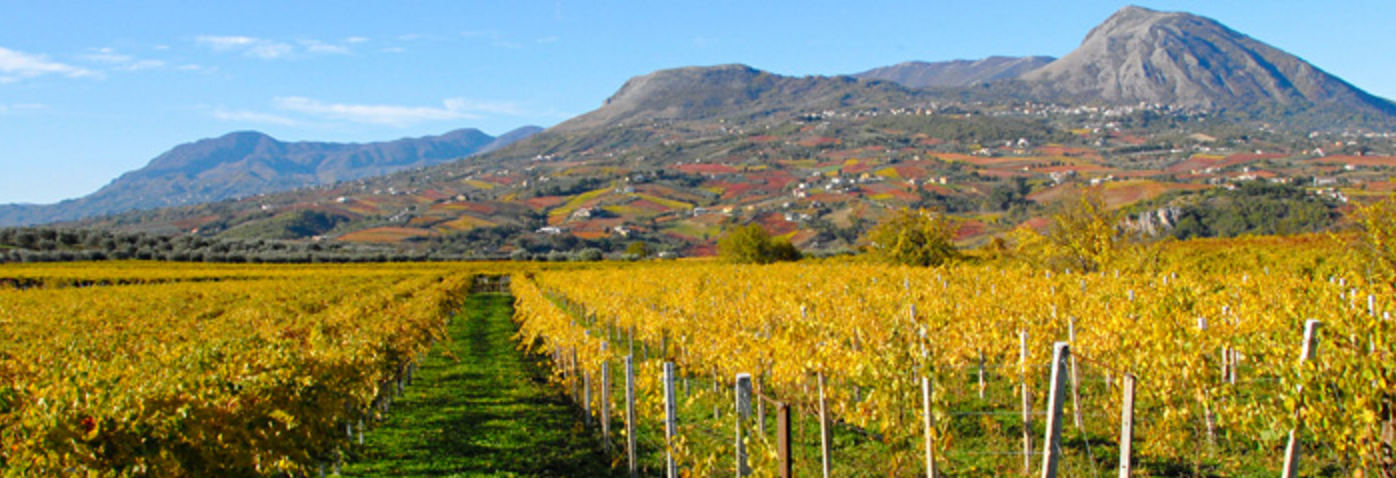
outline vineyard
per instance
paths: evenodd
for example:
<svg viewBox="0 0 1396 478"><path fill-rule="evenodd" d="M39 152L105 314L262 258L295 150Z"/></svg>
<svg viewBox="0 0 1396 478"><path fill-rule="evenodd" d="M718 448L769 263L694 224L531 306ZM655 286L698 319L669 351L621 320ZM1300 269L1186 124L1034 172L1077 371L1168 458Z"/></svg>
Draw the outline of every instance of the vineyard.
<svg viewBox="0 0 1396 478"><path fill-rule="evenodd" d="M1059 476L1278 476L1293 462L1292 476L1383 476L1392 469L1393 309L1396 299L1390 284L1330 237L1175 243L1098 272L1049 271L1001 261L926 268L887 266L847 259L758 266L699 261L578 264L485 263L280 266L123 263L4 266L0 273L0 407L0 473L9 476L318 476L360 470L425 469L375 437L377 427L407 444L444 432L407 418L392 423L394 399L419 416L448 421L444 411L419 408L447 400L501 407L489 395L452 393L453 381L428 384L429 395L402 398L420 365L429 364L431 381L464 373L506 389L504 372L448 372L508 365L510 381L534 383L523 371L540 361L550 369L554 392L571 398L574 426L565 436L596 443L555 455L565 462L591 456L616 474L718 476L749 476L811 476L1012 476L1054 468ZM493 299L500 322L452 326L472 290L496 291L503 285L514 299ZM496 344L516 341L524 356L496 363L486 358L515 352L452 342L452 333L491 329ZM496 413L481 411L456 423L488 420L509 442L542 433L502 428ZM558 407L509 409L545 424ZM483 457L449 462L485 467L497 460ZM359 463L371 455L393 457L394 465ZM518 408L548 398L532 394Z"/></svg>
<svg viewBox="0 0 1396 478"><path fill-rule="evenodd" d="M1298 476L1356 476L1391 465L1391 399L1396 393L1391 288L1356 274L1340 274L1340 254L1307 246L1273 251L1269 267L1237 268L1207 260L1211 243L1156 263L1156 270L1061 274L1023 268L966 265L933 269L848 264L747 266L709 264L539 273L514 285L525 342L555 357L561 381L599 422L625 423L627 381L621 371L630 356L636 422L670 424L641 438L639 448L673 459L676 472L715 477L735 472L739 435L754 476L775 476L780 453L767 401L788 403L796 423L818 429L793 437L795 476L926 476L928 456L943 476L1037 474L1045 457L1055 342L1069 344L1070 362L1053 455L1063 476L1115 475L1120 467L1122 407L1126 379L1138 383L1131 407L1130 467L1134 476L1280 476L1293 429ZM734 387L739 374L750 374L757 395L754 416L739 421ZM669 464L640 456L638 466L660 475ZM1315 325L1311 344L1304 346L1309 321ZM673 367L673 382L661 381L666 367Z"/></svg>
<svg viewBox="0 0 1396 478"><path fill-rule="evenodd" d="M53 475L234 476L305 473L337 458L337 453L374 418L410 374L419 356L431 347L471 286L474 272L470 267L212 267L133 264L8 267L4 272L18 288L0 289L0 367L0 466L6 475L35 476Z"/></svg>

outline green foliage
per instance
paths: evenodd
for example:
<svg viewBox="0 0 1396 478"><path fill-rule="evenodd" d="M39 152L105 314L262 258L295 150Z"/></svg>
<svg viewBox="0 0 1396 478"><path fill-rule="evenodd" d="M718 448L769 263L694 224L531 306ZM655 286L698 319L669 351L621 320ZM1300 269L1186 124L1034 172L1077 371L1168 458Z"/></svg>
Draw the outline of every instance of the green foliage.
<svg viewBox="0 0 1396 478"><path fill-rule="evenodd" d="M721 259L728 262L765 264L783 261L795 261L801 259L802 255L787 239L773 239L759 224L752 224L736 229L730 232L718 242L718 254Z"/></svg>
<svg viewBox="0 0 1396 478"><path fill-rule="evenodd" d="M1054 204L1055 212L1049 216L1050 225L1046 235L1027 229L1020 229L1018 233L1018 258L1044 267L1088 272L1095 271L1112 262L1118 257L1125 240L1118 227L1119 221L1117 215L1107 207L1102 191L1098 188L1077 190Z"/></svg>
<svg viewBox="0 0 1396 478"><path fill-rule="evenodd" d="M636 241L627 246L624 253L629 256L639 259L647 258L651 253L650 249L647 243L642 241Z"/></svg>
<svg viewBox="0 0 1396 478"><path fill-rule="evenodd" d="M285 240L304 239L326 234L340 224L351 220L346 216L311 210L300 210L279 215L263 221L249 222L241 224L219 234L221 238L252 240L264 239L271 240Z"/></svg>
<svg viewBox="0 0 1396 478"><path fill-rule="evenodd" d="M922 209L903 209L888 216L870 231L865 241L869 256L880 262L918 266L937 266L961 257L953 241L959 228L946 215Z"/></svg>
<svg viewBox="0 0 1396 478"><path fill-rule="evenodd" d="M1332 227L1334 214L1330 205L1301 188L1289 185L1247 181L1235 190L1217 190L1208 192L1195 202L1181 207L1176 227L1172 231L1172 235L1179 239L1202 237L1233 237L1243 235L1289 235L1308 232L1318 232Z"/></svg>
<svg viewBox="0 0 1396 478"><path fill-rule="evenodd" d="M1356 214L1360 235L1360 246L1358 250L1377 280L1396 289L1396 196L1390 196L1384 200L1360 207Z"/></svg>

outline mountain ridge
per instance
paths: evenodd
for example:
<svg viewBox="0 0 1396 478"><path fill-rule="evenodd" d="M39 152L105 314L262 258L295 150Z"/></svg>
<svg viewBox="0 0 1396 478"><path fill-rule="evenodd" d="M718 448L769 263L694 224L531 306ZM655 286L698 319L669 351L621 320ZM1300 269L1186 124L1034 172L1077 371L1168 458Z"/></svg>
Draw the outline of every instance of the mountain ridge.
<svg viewBox="0 0 1396 478"><path fill-rule="evenodd" d="M125 173L92 194L51 204L0 204L0 226L28 225L71 220L132 210L179 206L322 185L380 175L404 169L425 166L496 150L537 133L541 128L528 126L513 130L497 138L471 128L459 129L440 135L369 143L283 142L263 133L252 131L240 131L179 145L151 160L145 167Z"/></svg>
<svg viewBox="0 0 1396 478"><path fill-rule="evenodd" d="M1031 86L1036 94L1080 101L1118 104L1144 102L1189 108L1242 110L1277 105L1294 108L1345 109L1381 116L1396 116L1396 104L1366 92L1289 53L1234 30L1213 19L1185 12L1164 12L1131 5L1116 12L1086 35L1079 47L1056 61L1017 78Z"/></svg>
<svg viewBox="0 0 1396 478"><path fill-rule="evenodd" d="M959 59L939 62L911 61L856 73L849 76L861 79L873 79L891 81L910 88L945 87L965 87L1000 80L1017 78L1028 72L1038 69L1052 62L1055 58L1048 56L1033 56L1021 57L992 56L976 60Z"/></svg>

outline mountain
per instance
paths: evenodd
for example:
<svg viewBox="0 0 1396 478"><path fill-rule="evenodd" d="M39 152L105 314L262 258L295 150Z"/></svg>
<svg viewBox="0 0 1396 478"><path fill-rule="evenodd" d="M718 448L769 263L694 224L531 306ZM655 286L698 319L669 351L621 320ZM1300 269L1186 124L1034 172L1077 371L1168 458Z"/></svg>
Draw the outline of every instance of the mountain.
<svg viewBox="0 0 1396 478"><path fill-rule="evenodd" d="M662 70L630 79L598 109L567 121L549 129L548 133L573 133L603 127L646 121L690 120L717 117L744 117L767 116L780 113L849 106L853 104L896 104L892 100L904 100L908 95L902 87L863 81L848 76L826 77L821 76L791 77L774 74L743 65L730 64L710 67L691 67Z"/></svg>
<svg viewBox="0 0 1396 478"><path fill-rule="evenodd" d="M1024 74L1038 69L1052 62L1055 58L1044 56L1014 57L992 56L978 60L958 60L939 62L912 61L874 69L851 75L856 78L891 81L910 88L943 87L963 87L1000 80L1018 78Z"/></svg>
<svg viewBox="0 0 1396 478"><path fill-rule="evenodd" d="M1183 12L1161 12L1134 6L1123 8L1089 32L1079 47L1062 58L1020 77L1040 94L1081 101L1120 104L1155 103L1187 108L1252 110L1270 108L1309 110L1346 116L1365 116L1388 120L1396 113L1396 104L1367 93L1290 54L1231 29L1211 19Z"/></svg>
<svg viewBox="0 0 1396 478"><path fill-rule="evenodd" d="M400 170L432 165L498 149L542 131L536 127L523 127L496 138L475 129L460 129L442 135L375 143L355 144L316 142L282 142L258 132L237 132L178 146L154 159L142 169L126 173L91 195L50 205L0 205L0 226L28 225L72 220L138 209L149 209L202 203L381 175Z"/></svg>
<svg viewBox="0 0 1396 478"><path fill-rule="evenodd" d="M1348 142L1340 128L1394 123L1390 103L1367 94L1283 52L1197 16L1127 7L1093 30L1076 52L1012 79L1010 72L1046 58L998 59L901 68L909 83L916 70L930 71L918 81L995 77L961 86L911 88L893 80L892 68L879 77L782 76L740 64L666 69L631 78L596 109L488 154L335 185L174 208L136 211L80 221L76 226L239 239L312 239L353 243L390 243L427 250L468 250L486 257L527 257L592 247L617 254L635 240L697 254L711 253L713 242L732 226L756 223L802 247L829 251L851 246L886 211L908 206L938 209L965 219L962 240L976 240L1032 222L1046 204L1085 184L1104 184L1109 206L1116 208L1245 181L1322 178L1336 184L1370 184L1374 192L1393 187L1384 167L1396 165L1396 148L1382 142ZM246 175L283 166L266 158L290 157L295 147L253 133L210 140L202 152L156 158L145 184L164 178L201 177L230 163ZM1324 126L1318 130L1281 127L1274 118ZM456 139L479 146L485 139L460 131ZM315 177L315 167L302 166L301 176ZM1080 105L1130 106L1126 108L1084 108Z"/></svg>

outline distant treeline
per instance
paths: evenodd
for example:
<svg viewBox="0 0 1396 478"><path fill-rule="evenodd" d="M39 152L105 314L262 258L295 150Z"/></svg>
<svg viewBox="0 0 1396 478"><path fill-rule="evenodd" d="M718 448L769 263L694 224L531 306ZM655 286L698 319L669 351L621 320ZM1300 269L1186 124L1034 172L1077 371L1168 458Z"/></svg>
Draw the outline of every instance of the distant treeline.
<svg viewBox="0 0 1396 478"><path fill-rule="evenodd" d="M431 260L429 255L391 248L338 243L300 242L257 240L230 240L188 235L173 236L88 229L69 229L46 227L0 229L0 262L53 262L119 260L146 260L180 262L233 262L278 263L406 261Z"/></svg>
<svg viewBox="0 0 1396 478"><path fill-rule="evenodd" d="M1335 227L1339 214L1335 202L1331 199L1317 195L1297 186L1259 181L1240 182L1234 189L1218 188L1199 193L1167 195L1140 209L1150 210L1161 207L1173 208L1175 225L1166 233L1177 239L1234 237L1249 235L1288 235L1326 231Z"/></svg>
<svg viewBox="0 0 1396 478"><path fill-rule="evenodd" d="M356 244L330 241L316 242L251 239L228 239L190 235L171 235L46 227L0 228L0 263L123 260L144 260L178 262L248 263L312 263L401 262L475 260L591 261L606 259L638 259L662 254L672 255L685 245L659 237L623 239L605 238L590 240L568 235L537 234L518 227L485 228L413 241L401 246Z"/></svg>

